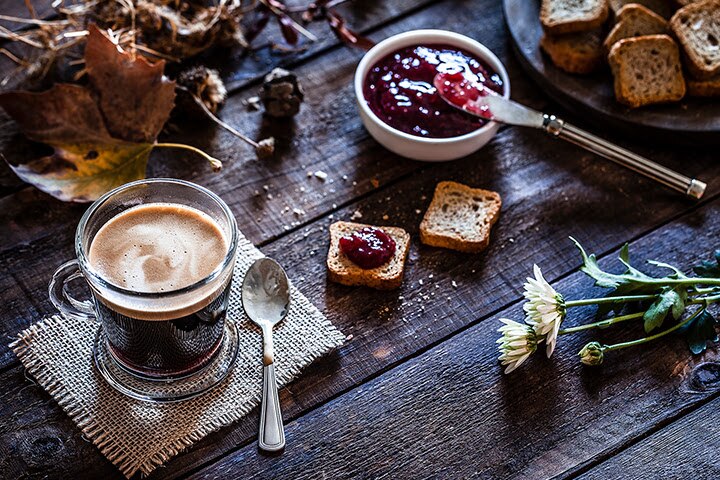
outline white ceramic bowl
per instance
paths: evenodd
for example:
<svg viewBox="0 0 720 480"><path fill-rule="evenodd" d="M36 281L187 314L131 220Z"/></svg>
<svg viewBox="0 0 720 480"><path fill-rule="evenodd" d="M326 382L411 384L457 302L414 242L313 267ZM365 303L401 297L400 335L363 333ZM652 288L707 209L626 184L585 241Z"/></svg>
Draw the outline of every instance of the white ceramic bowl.
<svg viewBox="0 0 720 480"><path fill-rule="evenodd" d="M411 135L391 127L374 114L367 104L363 94L363 84L368 71L384 56L404 47L419 45L444 44L459 47L471 53L489 65L501 77L504 87L503 96L510 97L510 84L507 72L503 64L490 50L480 43L464 35L442 30L414 30L390 37L379 43L366 53L355 70L354 89L361 119L368 132L381 144L389 150L402 156L421 161L447 161L463 157L478 150L492 139L500 126L493 121L476 130L462 136L446 138L427 138Z"/></svg>

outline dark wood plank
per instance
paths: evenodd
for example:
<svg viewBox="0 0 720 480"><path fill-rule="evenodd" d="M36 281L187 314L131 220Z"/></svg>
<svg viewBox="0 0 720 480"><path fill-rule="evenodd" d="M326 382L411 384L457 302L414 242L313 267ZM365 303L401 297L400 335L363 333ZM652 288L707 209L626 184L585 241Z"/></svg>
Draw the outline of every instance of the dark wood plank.
<svg viewBox="0 0 720 480"><path fill-rule="evenodd" d="M690 393L685 387L705 361L718 359L717 351L693 358L682 338L675 336L650 344L642 350L626 349L608 355L602 368L590 369L581 365L576 354L585 342L596 339L610 344L640 334L616 329L561 338L555 356L550 360L537 356L511 375L504 376L497 362L497 317L522 318L521 302L332 401L286 426L287 447L281 458L260 455L253 443L190 477L206 479L253 476L264 478L545 478L570 476L597 457L615 450L679 414L717 395L720 375L703 390ZM711 249L720 231L720 200L715 202L631 244L635 259L664 258L688 270L699 259L695 256ZM578 271L556 284L569 299L593 291L592 281ZM527 261L517 262L514 269L531 269ZM452 314L447 311L436 322L444 325ZM578 321L576 316L568 321L568 326ZM603 266L616 259L604 258Z"/></svg>
<svg viewBox="0 0 720 480"><path fill-rule="evenodd" d="M113 466L99 454L96 448L79 433L70 419L62 411L55 401L47 395L40 394L41 388L35 384L28 382L22 369L15 369L2 375L4 382L2 392L3 400L0 404L3 419L0 423L0 466L3 478L58 478L64 468L75 465L78 469L73 478L103 478L82 471L82 465L89 457L97 457L93 463L104 464L104 469L111 477L105 478L123 478ZM22 398L30 400L26 403L9 403L4 400L10 398ZM13 427L20 424L24 425L23 431L18 431ZM53 473L48 466L55 464ZM52 412L51 417L46 417L48 412Z"/></svg>
<svg viewBox="0 0 720 480"><path fill-rule="evenodd" d="M386 370L519 298L522 281L533 261L543 264L549 279L561 276L577 266L577 255L565 235L574 234L593 250L603 251L662 224L668 218L692 207L676 196L657 189L632 175L601 162L571 160L574 147L545 141L531 143L534 132L505 129L484 153L485 169L476 168L477 158L429 168L389 189L378 192L264 247L265 252L283 262L299 287L344 333L354 336L339 353L319 362L282 393L282 403L288 420ZM406 281L401 291L385 293L339 286L326 282L324 260L327 244L327 227L334 219L349 218L356 209L363 213L363 222L402 225L414 235ZM469 256L417 245L417 226L436 181L446 179L460 180L501 191L505 202L503 217L493 235L494 241L485 255ZM71 233L30 243L20 256L3 255L0 264L16 274L31 297L39 299L41 315L51 310L45 299L45 284L55 266L70 253L52 249L54 244L69 244ZM258 421L255 412L234 426L211 435L158 472L157 476L172 476L186 472L253 439ZM43 392L34 388L8 399L7 405L40 403L34 414L62 422L60 409L42 407ZM82 469L108 475L104 462L95 462L89 454ZM711 212L688 219L699 228L711 222ZM23 300L5 318L6 325L22 314ZM33 319L27 316L7 329L8 335ZM72 477L75 468L65 464L56 467ZM660 257L671 258L679 252L670 248ZM11 427L15 431L25 430L21 421ZM11 370L18 379L17 367ZM550 199L547 191L556 192ZM607 172L618 174L612 179Z"/></svg>
<svg viewBox="0 0 720 480"><path fill-rule="evenodd" d="M716 422L717 413L720 408L720 397L687 415L681 417L671 424L594 468L578 478L585 480L616 478L632 478L638 480L647 480L659 478L690 478L699 480L720 478L720 465L717 460L720 450L720 423ZM715 371L720 373L720 368L715 362Z"/></svg>

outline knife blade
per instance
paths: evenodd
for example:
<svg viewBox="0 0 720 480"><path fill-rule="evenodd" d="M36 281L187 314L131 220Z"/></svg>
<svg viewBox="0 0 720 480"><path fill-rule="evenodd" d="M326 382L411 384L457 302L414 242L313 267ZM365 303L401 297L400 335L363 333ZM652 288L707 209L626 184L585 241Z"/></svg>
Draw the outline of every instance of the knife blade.
<svg viewBox="0 0 720 480"><path fill-rule="evenodd" d="M489 120L494 120L506 124L536 128L542 128L544 119L542 113L522 105L502 96L482 83L461 73L441 73L435 76L433 83L441 97L448 103L473 115Z"/></svg>
<svg viewBox="0 0 720 480"><path fill-rule="evenodd" d="M462 109L469 113L477 115L473 110L476 108L481 109L487 113L481 117L512 125L539 128L543 128L544 117L542 113L494 93L481 96L465 105Z"/></svg>

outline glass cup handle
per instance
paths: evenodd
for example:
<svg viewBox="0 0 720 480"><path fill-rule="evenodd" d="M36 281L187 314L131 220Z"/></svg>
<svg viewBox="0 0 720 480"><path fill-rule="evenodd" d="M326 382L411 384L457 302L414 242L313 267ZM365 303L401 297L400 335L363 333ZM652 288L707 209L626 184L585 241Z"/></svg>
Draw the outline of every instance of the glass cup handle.
<svg viewBox="0 0 720 480"><path fill-rule="evenodd" d="M96 317L92 302L88 300L79 300L73 297L69 292L67 286L69 282L79 278L83 278L77 260L71 260L61 265L55 272L49 285L49 296L52 303L63 315L78 319L89 320L95 320Z"/></svg>

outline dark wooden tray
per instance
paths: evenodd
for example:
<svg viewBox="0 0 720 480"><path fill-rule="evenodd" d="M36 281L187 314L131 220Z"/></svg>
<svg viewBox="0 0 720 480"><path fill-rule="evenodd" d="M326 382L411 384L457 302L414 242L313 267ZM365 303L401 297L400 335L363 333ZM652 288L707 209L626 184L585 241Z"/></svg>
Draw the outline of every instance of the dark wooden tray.
<svg viewBox="0 0 720 480"><path fill-rule="evenodd" d="M571 112L593 123L600 129L611 129L628 135L650 137L664 143L677 144L720 144L720 99L687 98L678 103L659 105L630 109L617 102L614 96L611 75L609 69L587 76L568 74L555 67L539 48L542 29L539 20L539 0L503 0L505 18L518 59L528 73L547 94Z"/></svg>

